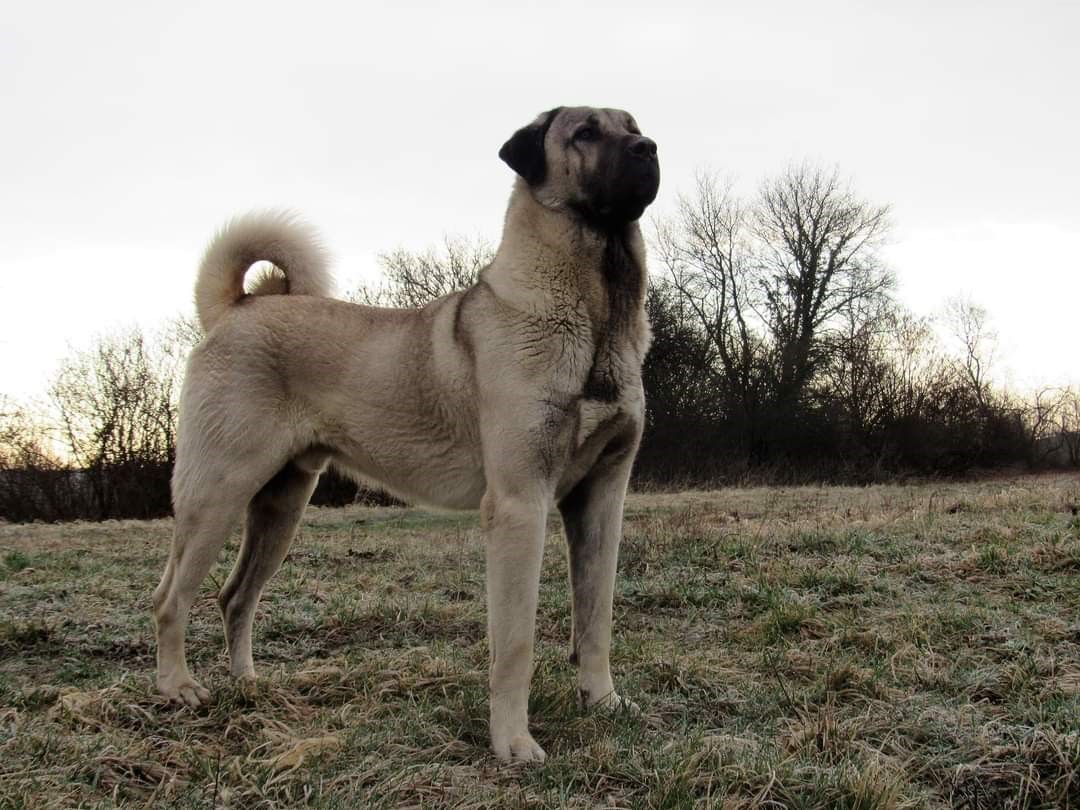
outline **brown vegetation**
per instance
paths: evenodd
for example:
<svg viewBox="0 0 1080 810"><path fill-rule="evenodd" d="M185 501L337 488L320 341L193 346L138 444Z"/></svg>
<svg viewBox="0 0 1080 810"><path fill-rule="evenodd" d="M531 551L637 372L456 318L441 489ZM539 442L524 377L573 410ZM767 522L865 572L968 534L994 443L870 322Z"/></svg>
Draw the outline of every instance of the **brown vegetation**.
<svg viewBox="0 0 1080 810"><path fill-rule="evenodd" d="M256 624L257 685L231 682L214 595L232 561L223 557L194 611L190 655L215 697L201 712L166 705L152 690L153 648L148 603L172 531L169 520L0 527L0 807L391 807L856 808L1066 808L1080 804L1080 479L1074 475L911 486L754 489L633 495L629 503L617 594L613 664L620 689L642 706L641 717L578 712L568 658L569 611L561 526L551 523L540 599L538 665L531 703L537 737L551 756L542 768L503 767L488 753L483 547L474 518L362 507L310 510L288 561L264 597Z"/></svg>

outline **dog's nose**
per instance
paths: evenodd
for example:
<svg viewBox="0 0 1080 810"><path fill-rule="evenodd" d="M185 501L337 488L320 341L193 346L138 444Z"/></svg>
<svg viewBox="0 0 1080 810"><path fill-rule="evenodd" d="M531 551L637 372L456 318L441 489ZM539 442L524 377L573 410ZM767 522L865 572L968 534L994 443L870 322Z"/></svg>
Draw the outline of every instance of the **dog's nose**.
<svg viewBox="0 0 1080 810"><path fill-rule="evenodd" d="M644 159L655 159L657 154L657 145L652 139L643 136L639 136L630 141L629 148L630 153L637 157Z"/></svg>

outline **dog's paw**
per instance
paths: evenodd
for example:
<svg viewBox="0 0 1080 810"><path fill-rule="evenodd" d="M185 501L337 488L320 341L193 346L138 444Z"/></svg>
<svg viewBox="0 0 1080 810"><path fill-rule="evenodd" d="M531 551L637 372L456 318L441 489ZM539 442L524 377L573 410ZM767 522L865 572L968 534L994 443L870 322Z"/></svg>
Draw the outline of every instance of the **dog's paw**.
<svg viewBox="0 0 1080 810"><path fill-rule="evenodd" d="M230 668L230 673L235 680L240 683L251 683L259 680L253 665L244 665Z"/></svg>
<svg viewBox="0 0 1080 810"><path fill-rule="evenodd" d="M508 762L543 763L546 759L546 753L535 741L527 731L523 734L517 734L501 740L493 738L493 748L496 755L501 761Z"/></svg>
<svg viewBox="0 0 1080 810"><path fill-rule="evenodd" d="M608 697L602 704L604 709L608 711L637 715L641 715L641 708L637 703L616 693L610 693Z"/></svg>
<svg viewBox="0 0 1080 810"><path fill-rule="evenodd" d="M636 715L642 714L639 705L613 691L608 692L597 699L591 701L589 693L585 690L579 690L579 706L585 710L600 710L615 713L626 713Z"/></svg>
<svg viewBox="0 0 1080 810"><path fill-rule="evenodd" d="M158 681L158 691L171 702L179 703L194 709L206 704L210 698L210 692L189 676L175 681Z"/></svg>

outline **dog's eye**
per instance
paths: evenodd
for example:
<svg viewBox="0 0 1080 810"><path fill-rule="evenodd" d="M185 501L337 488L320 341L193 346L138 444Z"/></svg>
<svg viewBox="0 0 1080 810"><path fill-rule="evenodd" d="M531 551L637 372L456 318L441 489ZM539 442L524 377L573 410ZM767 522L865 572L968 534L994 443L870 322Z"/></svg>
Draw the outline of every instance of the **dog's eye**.
<svg viewBox="0 0 1080 810"><path fill-rule="evenodd" d="M599 135L598 131L594 127L586 126L576 131L574 135L574 140L581 141L594 141L598 139Z"/></svg>

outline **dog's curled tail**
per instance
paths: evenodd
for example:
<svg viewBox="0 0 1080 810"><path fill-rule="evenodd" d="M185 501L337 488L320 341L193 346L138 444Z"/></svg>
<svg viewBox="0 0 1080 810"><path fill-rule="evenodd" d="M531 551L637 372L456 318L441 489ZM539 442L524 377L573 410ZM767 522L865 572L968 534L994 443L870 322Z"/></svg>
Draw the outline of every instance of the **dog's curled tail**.
<svg viewBox="0 0 1080 810"><path fill-rule="evenodd" d="M332 282L327 266L327 256L314 230L290 212L252 212L233 219L220 230L207 248L202 260L196 281L195 298L197 313L205 333L209 332L233 305L245 295L244 284L245 274L256 261L268 261L274 266L270 271L262 274L250 285L252 294L291 294L329 297L332 292Z"/></svg>

